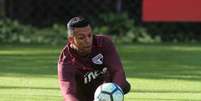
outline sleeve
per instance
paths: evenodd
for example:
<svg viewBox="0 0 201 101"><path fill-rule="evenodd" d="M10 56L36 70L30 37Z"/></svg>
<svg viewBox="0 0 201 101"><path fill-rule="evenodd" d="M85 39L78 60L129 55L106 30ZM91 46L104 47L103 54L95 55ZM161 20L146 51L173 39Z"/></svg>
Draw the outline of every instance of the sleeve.
<svg viewBox="0 0 201 101"><path fill-rule="evenodd" d="M104 60L105 64L108 68L110 72L110 74L112 77L112 81L117 84L121 87L124 93L125 94L129 92L130 88L130 84L127 82L124 70L123 71L123 67L119 56L118 55L117 51L113 43L109 38L105 38L103 48L104 46Z"/></svg>
<svg viewBox="0 0 201 101"><path fill-rule="evenodd" d="M63 63L58 63L58 77L61 91L64 98L64 101L78 101L78 99L76 97L76 87L75 76L75 72L72 67L73 67L72 65Z"/></svg>

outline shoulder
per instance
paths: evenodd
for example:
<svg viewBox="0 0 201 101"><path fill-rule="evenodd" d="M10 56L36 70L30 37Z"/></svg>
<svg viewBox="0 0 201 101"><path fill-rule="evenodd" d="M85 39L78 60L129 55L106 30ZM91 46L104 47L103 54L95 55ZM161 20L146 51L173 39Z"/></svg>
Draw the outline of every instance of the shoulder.
<svg viewBox="0 0 201 101"><path fill-rule="evenodd" d="M99 45L102 44L100 45L104 45L102 46L109 44L107 43L112 43L112 37L111 36L103 35L96 35L95 38L96 43Z"/></svg>
<svg viewBox="0 0 201 101"><path fill-rule="evenodd" d="M59 59L57 64L58 70L58 74L62 77L66 77L66 73L71 74L73 74L75 70L74 69L75 64L74 66L73 62L73 59L70 55L69 48L68 50L68 45L66 45L62 50L60 54Z"/></svg>
<svg viewBox="0 0 201 101"><path fill-rule="evenodd" d="M112 40L112 37L107 35L95 35L95 38L98 40Z"/></svg>
<svg viewBox="0 0 201 101"><path fill-rule="evenodd" d="M59 63L65 64L69 63L72 59L72 58L70 54L68 45L65 45L63 49L61 50L58 62Z"/></svg>

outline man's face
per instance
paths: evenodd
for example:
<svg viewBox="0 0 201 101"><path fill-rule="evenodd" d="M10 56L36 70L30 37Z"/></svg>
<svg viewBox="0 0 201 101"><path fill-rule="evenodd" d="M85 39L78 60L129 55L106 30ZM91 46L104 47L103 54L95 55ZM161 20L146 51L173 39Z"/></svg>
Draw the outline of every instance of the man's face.
<svg viewBox="0 0 201 101"><path fill-rule="evenodd" d="M73 41L72 42L76 47L78 50L82 55L86 55L90 53L92 48L92 40L93 40L91 27L89 26L85 26L87 27L75 28L74 30L74 34L72 38Z"/></svg>

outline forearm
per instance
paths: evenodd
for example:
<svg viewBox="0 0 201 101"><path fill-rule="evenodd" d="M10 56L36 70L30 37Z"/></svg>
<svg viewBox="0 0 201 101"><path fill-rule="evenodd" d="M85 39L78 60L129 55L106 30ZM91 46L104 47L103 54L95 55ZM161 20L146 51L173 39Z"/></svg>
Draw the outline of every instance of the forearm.
<svg viewBox="0 0 201 101"><path fill-rule="evenodd" d="M60 81L60 87L62 94L64 98L64 101L78 101L77 97L76 96L75 87L73 85L72 86L70 82L62 81Z"/></svg>
<svg viewBox="0 0 201 101"><path fill-rule="evenodd" d="M126 80L125 75L122 71L116 71L118 72L114 73L113 80L113 82L117 83L122 89L124 93L125 94L129 92L131 87L128 81Z"/></svg>

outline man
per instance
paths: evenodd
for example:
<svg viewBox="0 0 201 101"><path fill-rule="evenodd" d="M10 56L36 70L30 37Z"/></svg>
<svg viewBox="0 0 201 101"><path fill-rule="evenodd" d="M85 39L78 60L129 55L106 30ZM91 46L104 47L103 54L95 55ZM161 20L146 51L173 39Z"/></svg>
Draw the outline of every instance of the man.
<svg viewBox="0 0 201 101"><path fill-rule="evenodd" d="M94 93L97 87L103 83L106 82L113 82L119 85L122 89L124 93L124 94L128 93L130 89L130 85L126 80L125 74L120 59L114 46L112 42L108 37L104 36L97 36L93 35L91 27L89 23L85 18L81 17L74 17L69 21L67 25L68 31L68 42L67 44L62 51L59 58L58 65L58 75L60 86L61 91L64 98L64 101L93 101Z"/></svg>

